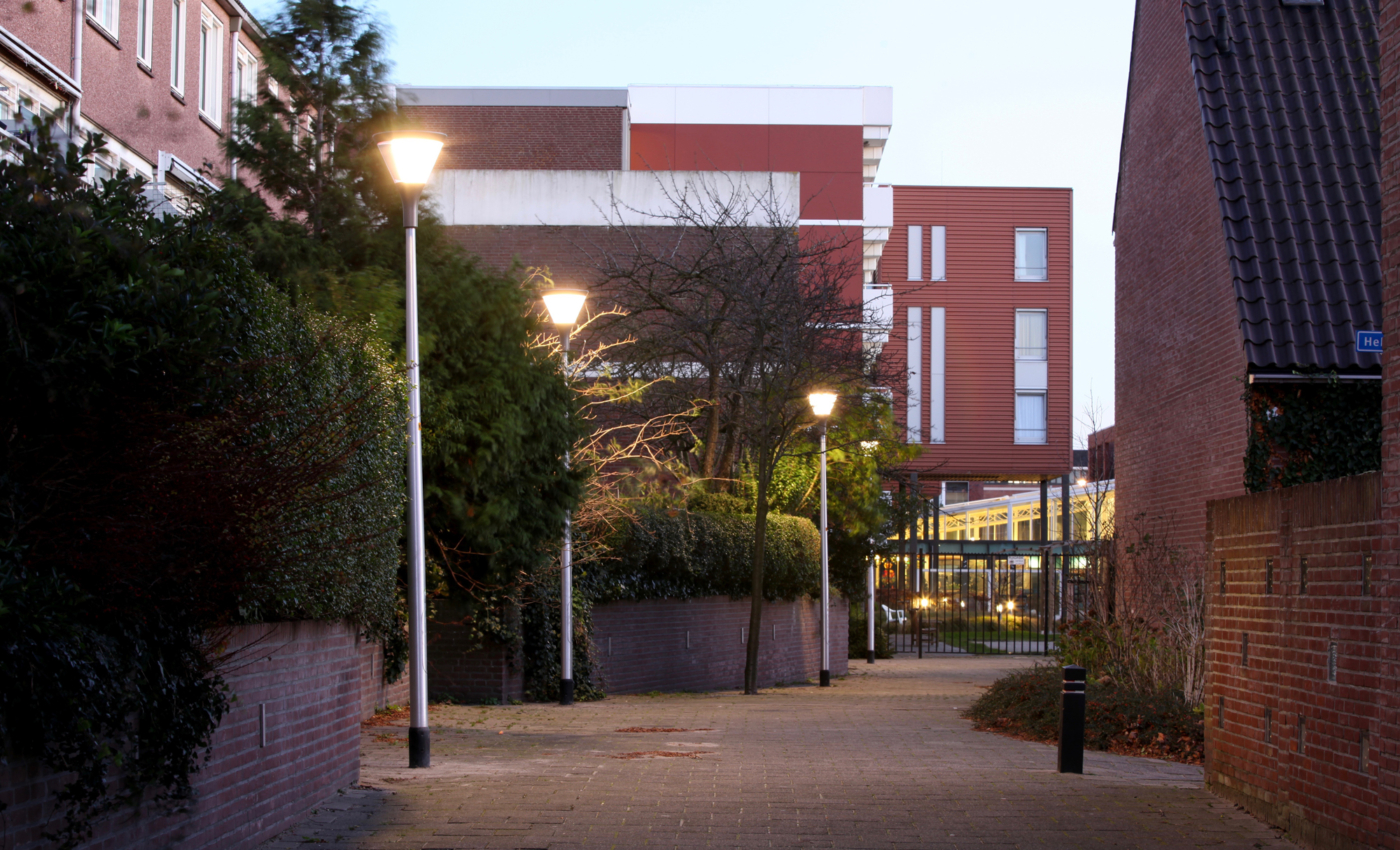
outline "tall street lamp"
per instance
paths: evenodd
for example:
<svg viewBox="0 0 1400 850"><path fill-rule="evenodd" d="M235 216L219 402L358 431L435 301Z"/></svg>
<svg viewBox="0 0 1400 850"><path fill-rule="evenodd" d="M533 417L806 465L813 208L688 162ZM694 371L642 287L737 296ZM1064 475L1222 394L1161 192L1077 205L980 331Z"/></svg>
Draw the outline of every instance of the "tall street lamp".
<svg viewBox="0 0 1400 850"><path fill-rule="evenodd" d="M817 391L809 394L809 402L815 415L821 420L820 455L820 479L821 491L820 514L821 590L821 611L822 655L820 677L820 686L830 687L829 602L827 508L827 422L836 401L836 393Z"/></svg>
<svg viewBox="0 0 1400 850"><path fill-rule="evenodd" d="M418 202L446 139L445 134L422 132L377 133L374 138L403 200L403 216L406 238L406 355L408 374L410 415L408 425L409 458L408 463L409 502L408 530L409 542L408 588L410 725L409 734L409 766L414 769L430 767L430 740L427 712L425 557L422 473L420 381L416 287L416 237Z"/></svg>
<svg viewBox="0 0 1400 850"><path fill-rule="evenodd" d="M573 704L574 684L572 673L573 650L572 633L572 552L571 511L565 511L564 532L561 554L561 664L560 705ZM587 296L586 290L556 288L545 292L542 296L552 321L562 333L562 353L564 370L567 377L572 328L576 323ZM566 450L564 458L565 469L569 469L570 453Z"/></svg>
<svg viewBox="0 0 1400 850"><path fill-rule="evenodd" d="M876 556L872 554L868 563L867 583L867 663L874 664L876 653L875 626L876 567ZM862 441L861 447L873 454L878 449L879 441ZM877 485L880 483L877 477Z"/></svg>

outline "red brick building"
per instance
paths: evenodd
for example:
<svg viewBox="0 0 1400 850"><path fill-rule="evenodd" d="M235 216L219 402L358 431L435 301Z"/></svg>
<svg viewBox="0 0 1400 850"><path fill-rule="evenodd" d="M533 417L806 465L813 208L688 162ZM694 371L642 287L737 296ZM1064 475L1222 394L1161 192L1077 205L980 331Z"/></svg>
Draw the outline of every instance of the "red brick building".
<svg viewBox="0 0 1400 850"><path fill-rule="evenodd" d="M1119 517L1160 521L1172 529L1177 542L1200 551L1207 501L1243 494L1248 420L1241 397L1247 383L1295 380L1298 373L1337 373L1344 380L1378 380L1380 355L1357 349L1357 331L1380 331L1379 198L1373 85L1375 30L1369 1L1329 0L1324 4L1269 0L1257 8L1192 0L1184 3L1138 2L1115 212L1116 272L1116 461Z"/></svg>
<svg viewBox="0 0 1400 850"><path fill-rule="evenodd" d="M69 109L66 132L84 134L99 132L106 136L108 152L99 158L98 172L124 168L150 179L153 191L176 200L208 180L199 173L208 166L215 181L231 173L234 166L223 156L222 138L229 131L237 102L255 97L260 76L262 30L239 0L36 0L0 4L0 133L10 134L22 129L32 115Z"/></svg>
<svg viewBox="0 0 1400 850"><path fill-rule="evenodd" d="M893 229L880 266L879 282L893 289L893 332L883 356L900 362L908 383L895 389L897 417L903 422L909 442L921 444L924 453L911 466L925 480L1045 481L1068 473L1072 464L1072 193L1071 189L893 186Z"/></svg>

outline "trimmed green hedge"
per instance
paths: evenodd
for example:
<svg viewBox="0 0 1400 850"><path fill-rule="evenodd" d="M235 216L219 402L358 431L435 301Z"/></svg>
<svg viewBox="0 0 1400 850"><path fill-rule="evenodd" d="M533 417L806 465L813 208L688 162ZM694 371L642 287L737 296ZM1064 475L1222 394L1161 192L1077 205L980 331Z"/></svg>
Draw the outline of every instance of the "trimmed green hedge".
<svg viewBox="0 0 1400 850"><path fill-rule="evenodd" d="M735 598L748 597L751 587L754 516L671 509L647 508L637 512L635 520L608 542L613 558L593 567L585 578L596 602L669 598L688 598L725 595ZM806 518L769 514L764 579L766 600L791 599L820 592L820 542L816 526Z"/></svg>

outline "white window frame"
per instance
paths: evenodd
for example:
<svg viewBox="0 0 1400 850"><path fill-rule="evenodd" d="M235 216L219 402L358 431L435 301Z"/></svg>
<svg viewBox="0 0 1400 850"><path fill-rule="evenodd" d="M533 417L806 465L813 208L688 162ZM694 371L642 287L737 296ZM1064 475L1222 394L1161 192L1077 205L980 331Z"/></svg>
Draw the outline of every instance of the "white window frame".
<svg viewBox="0 0 1400 850"><path fill-rule="evenodd" d="M930 311L928 331L929 342L929 438L927 442L941 444L945 442L946 370L946 307L931 307Z"/></svg>
<svg viewBox="0 0 1400 850"><path fill-rule="evenodd" d="M188 0L172 0L171 83L172 91L183 97L186 65L186 37Z"/></svg>
<svg viewBox="0 0 1400 850"><path fill-rule="evenodd" d="M1016 228L1015 232L1014 261L1014 279L1018 281L1048 281L1048 228ZM1023 245L1022 234L1040 234L1043 240L1045 265L1040 270L1029 266L1027 258L1023 257L1022 249Z"/></svg>
<svg viewBox="0 0 1400 850"><path fill-rule="evenodd" d="M1047 443L1048 429L1048 393L1044 390L1017 390L1015 394L1014 429L1014 443L1019 444L1033 444L1043 445ZM1040 407L1042 418L1038 428L1030 426L1034 423L1024 423L1021 419L1021 398L1038 397L1040 401Z"/></svg>
<svg viewBox="0 0 1400 850"><path fill-rule="evenodd" d="M153 47L153 24L155 0L137 0L136 23L136 57L138 62L149 71L152 65Z"/></svg>
<svg viewBox="0 0 1400 850"><path fill-rule="evenodd" d="M84 0L85 10L87 18L114 38L118 38L119 26L120 0Z"/></svg>
<svg viewBox="0 0 1400 850"><path fill-rule="evenodd" d="M907 369L908 373L907 388L906 438L908 443L917 444L923 442L923 408L922 404L923 380L923 324L921 307L908 307L907 312Z"/></svg>
<svg viewBox="0 0 1400 850"><path fill-rule="evenodd" d="M940 225L928 226L929 244L929 258L930 274L929 281L946 281L946 226Z"/></svg>
<svg viewBox="0 0 1400 850"><path fill-rule="evenodd" d="M1048 361L1048 311L1044 309L1017 309L1015 321L1015 359L1019 361ZM1039 317L1041 324L1042 347L1032 348L1029 342L1023 338L1022 329L1022 316L1027 317Z"/></svg>
<svg viewBox="0 0 1400 850"><path fill-rule="evenodd" d="M907 280L914 281L922 280L923 262L923 227L919 225L908 225L907 230L908 245L907 262Z"/></svg>
<svg viewBox="0 0 1400 850"><path fill-rule="evenodd" d="M223 22L206 6L201 4L199 47L199 75L197 97L199 113L215 126L221 126L222 98L221 82L223 73L222 52L225 27Z"/></svg>
<svg viewBox="0 0 1400 850"><path fill-rule="evenodd" d="M235 81L237 88L233 95L235 106L240 103L256 103L259 66L257 57L239 41L236 46L236 68Z"/></svg>

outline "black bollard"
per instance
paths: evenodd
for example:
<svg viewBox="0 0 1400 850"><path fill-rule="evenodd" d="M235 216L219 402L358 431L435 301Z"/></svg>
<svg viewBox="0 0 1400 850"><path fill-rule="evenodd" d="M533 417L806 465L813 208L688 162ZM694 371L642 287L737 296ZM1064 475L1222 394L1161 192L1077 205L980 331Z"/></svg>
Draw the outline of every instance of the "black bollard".
<svg viewBox="0 0 1400 850"><path fill-rule="evenodd" d="M1083 759L1086 692L1086 669L1077 665L1068 665L1063 668L1062 710L1059 731L1058 772L1083 774Z"/></svg>

